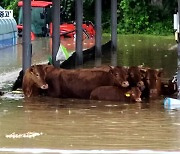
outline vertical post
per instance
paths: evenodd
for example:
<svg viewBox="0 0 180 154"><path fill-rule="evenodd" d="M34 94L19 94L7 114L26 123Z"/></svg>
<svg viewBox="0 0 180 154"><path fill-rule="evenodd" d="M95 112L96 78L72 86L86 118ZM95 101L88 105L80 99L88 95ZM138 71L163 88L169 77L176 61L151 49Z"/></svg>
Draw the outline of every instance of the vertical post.
<svg viewBox="0 0 180 154"><path fill-rule="evenodd" d="M102 4L102 0L95 0L95 29L96 33L95 38L95 52L96 58L100 58L102 56L101 47L102 36L102 32L101 28L102 30L101 24Z"/></svg>
<svg viewBox="0 0 180 154"><path fill-rule="evenodd" d="M111 45L111 63L113 66L117 66L117 0L111 0L111 42L112 40Z"/></svg>
<svg viewBox="0 0 180 154"><path fill-rule="evenodd" d="M59 48L60 42L60 0L52 0L52 25L53 23L52 29L53 27L52 36L52 62L55 68L56 66L57 68L61 65L60 64L57 60L56 62L56 56Z"/></svg>
<svg viewBox="0 0 180 154"><path fill-rule="evenodd" d="M83 34L82 28L83 20L83 0L76 0L75 3L75 16L76 20L75 18L76 22L76 38L75 36L76 40L76 66L82 65L83 64L83 60L82 45L82 40L83 42L82 38Z"/></svg>
<svg viewBox="0 0 180 154"><path fill-rule="evenodd" d="M111 0L111 35L112 45L111 46L112 50L116 50L117 48L117 0Z"/></svg>
<svg viewBox="0 0 180 154"><path fill-rule="evenodd" d="M178 94L178 99L180 99L180 43L179 39L180 41L179 34L178 32L178 46L177 50L178 54L178 65L177 63L178 67L177 78ZM180 25L180 0L178 0L178 7L179 19L179 23L178 24ZM180 27L179 25L178 28L179 33L180 31Z"/></svg>
<svg viewBox="0 0 180 154"><path fill-rule="evenodd" d="M23 43L23 51L22 55L23 59L23 72L31 66L31 60L32 52L31 35L31 0L23 0L23 37L22 35Z"/></svg>

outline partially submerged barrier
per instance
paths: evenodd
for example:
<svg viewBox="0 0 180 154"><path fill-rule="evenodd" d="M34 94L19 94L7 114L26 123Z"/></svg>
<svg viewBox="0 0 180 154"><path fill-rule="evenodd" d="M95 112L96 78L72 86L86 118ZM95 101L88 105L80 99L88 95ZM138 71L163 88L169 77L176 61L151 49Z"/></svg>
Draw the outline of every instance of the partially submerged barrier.
<svg viewBox="0 0 180 154"><path fill-rule="evenodd" d="M17 45L17 26L16 22L14 18L10 19L12 18L6 18L0 17L0 48L2 48L15 45L16 43ZM1 10L3 14L4 13L4 9L0 6L0 12Z"/></svg>

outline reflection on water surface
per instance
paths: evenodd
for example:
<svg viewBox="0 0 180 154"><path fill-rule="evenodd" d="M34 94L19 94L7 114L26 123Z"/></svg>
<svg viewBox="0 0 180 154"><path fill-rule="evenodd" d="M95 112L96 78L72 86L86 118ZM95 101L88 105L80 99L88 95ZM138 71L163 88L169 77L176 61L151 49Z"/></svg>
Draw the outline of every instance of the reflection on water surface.
<svg viewBox="0 0 180 154"><path fill-rule="evenodd" d="M72 99L60 99L44 97L39 97L35 98L15 100L0 99L0 148L39 148L46 149L89 150L97 149L98 150L120 150L124 149L133 150L140 150L145 149L159 151L180 151L180 117L180 111L176 110L172 111L165 110L163 106L163 96L156 100L144 101L141 103L129 104L125 103L102 101L96 101ZM175 50L169 51L168 49L175 44L173 39L166 38L166 37L132 36L122 36L118 38L118 48L117 61L118 65L127 65L127 66L144 64L154 68L164 68L165 72L165 77L170 78L176 70L177 63L176 52ZM9 73L16 72L13 77L16 77L21 66L21 50L17 50L12 52L15 56L11 57L12 53L2 53L13 59L7 63L6 62L8 58L3 58L4 62L0 63L0 79L4 77L4 72L8 74ZM45 61L50 52L49 41L48 39L40 38L33 42L33 55L32 59L33 63ZM8 138L7 135L13 134L27 134L28 132L41 133L41 135L30 138L23 137L17 138ZM111 64L112 62L111 54L103 55L102 64ZM85 67L89 67L94 66L95 62L92 61L85 64ZM14 80L8 81L8 79L3 81L11 86ZM16 48L19 49L21 45L20 43Z"/></svg>

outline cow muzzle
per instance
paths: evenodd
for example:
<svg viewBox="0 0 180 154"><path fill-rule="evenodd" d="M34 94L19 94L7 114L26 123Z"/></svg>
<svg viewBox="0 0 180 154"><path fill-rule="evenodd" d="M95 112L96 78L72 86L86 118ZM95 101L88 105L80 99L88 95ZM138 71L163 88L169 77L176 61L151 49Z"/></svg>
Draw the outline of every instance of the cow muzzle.
<svg viewBox="0 0 180 154"><path fill-rule="evenodd" d="M137 98L136 97L135 102L141 102L143 100L141 98Z"/></svg>
<svg viewBox="0 0 180 154"><path fill-rule="evenodd" d="M127 81L123 81L121 84L122 87L128 87L129 86L129 82Z"/></svg>
<svg viewBox="0 0 180 154"><path fill-rule="evenodd" d="M150 89L150 98L156 97L158 94L158 93L157 89Z"/></svg>
<svg viewBox="0 0 180 154"><path fill-rule="evenodd" d="M44 84L46 85L42 85L41 88L42 89L48 89L48 84Z"/></svg>
<svg viewBox="0 0 180 154"><path fill-rule="evenodd" d="M157 94L157 89L150 89L150 94Z"/></svg>
<svg viewBox="0 0 180 154"><path fill-rule="evenodd" d="M143 81L139 81L137 84L138 87L141 88L139 87L144 87L144 82Z"/></svg>

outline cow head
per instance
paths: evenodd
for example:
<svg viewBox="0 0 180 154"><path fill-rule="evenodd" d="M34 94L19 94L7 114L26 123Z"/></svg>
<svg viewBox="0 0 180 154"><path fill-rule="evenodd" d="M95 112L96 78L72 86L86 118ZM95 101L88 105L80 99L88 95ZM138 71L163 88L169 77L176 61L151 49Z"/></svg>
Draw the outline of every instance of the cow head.
<svg viewBox="0 0 180 154"><path fill-rule="evenodd" d="M161 86L162 94L165 95L171 95L177 92L178 90L177 82L173 82L173 81L171 78L169 81L165 83L166 82L161 82Z"/></svg>
<svg viewBox="0 0 180 154"><path fill-rule="evenodd" d="M142 80L142 75L140 71L140 68L137 66L133 66L129 68L128 71L128 80L131 87L135 87L136 86L140 88L142 90L145 88L144 83Z"/></svg>
<svg viewBox="0 0 180 154"><path fill-rule="evenodd" d="M129 96L131 101L139 102L143 101L141 99L141 92L139 88L137 87L132 87L129 91L125 93L126 98L127 96L128 98Z"/></svg>
<svg viewBox="0 0 180 154"><path fill-rule="evenodd" d="M45 80L45 76L46 74L44 70L44 65L34 65L30 67L29 70L30 74L30 78L34 84L38 87L42 89L48 89L48 85Z"/></svg>
<svg viewBox="0 0 180 154"><path fill-rule="evenodd" d="M128 73L127 68L119 66L113 67L111 66L109 71L111 74L114 81L114 84L118 86L124 87L128 87L129 86L129 82L127 81L128 75Z"/></svg>
<svg viewBox="0 0 180 154"><path fill-rule="evenodd" d="M162 69L152 69L148 68L146 71L145 75L145 79L144 82L146 82L146 86L148 87L149 91L149 96L150 98L157 97L159 94L160 96L161 88L161 81Z"/></svg>

